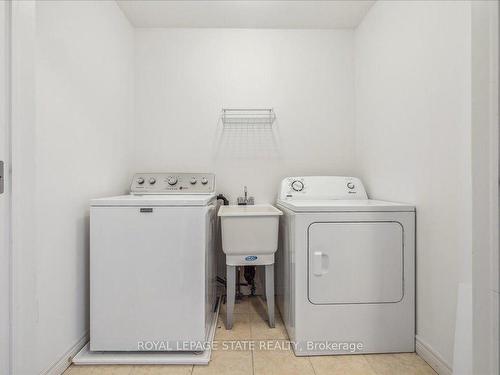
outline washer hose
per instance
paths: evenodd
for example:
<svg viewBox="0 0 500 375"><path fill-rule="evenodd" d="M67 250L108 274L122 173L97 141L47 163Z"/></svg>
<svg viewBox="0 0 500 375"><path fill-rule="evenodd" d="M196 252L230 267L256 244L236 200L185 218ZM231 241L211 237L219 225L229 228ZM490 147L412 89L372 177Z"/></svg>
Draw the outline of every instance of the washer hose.
<svg viewBox="0 0 500 375"><path fill-rule="evenodd" d="M221 193L222 194L218 194L216 198L218 200L222 200L224 203L224 205L229 205L229 202L227 198Z"/></svg>

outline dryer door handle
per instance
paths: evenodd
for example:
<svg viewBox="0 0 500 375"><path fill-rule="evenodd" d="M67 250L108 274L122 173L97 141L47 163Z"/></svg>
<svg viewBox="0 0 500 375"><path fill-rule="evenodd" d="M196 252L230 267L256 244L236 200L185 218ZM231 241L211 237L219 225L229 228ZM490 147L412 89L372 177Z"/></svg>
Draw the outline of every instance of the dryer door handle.
<svg viewBox="0 0 500 375"><path fill-rule="evenodd" d="M315 251L313 254L313 274L317 276L321 276L327 273L328 272L329 264L329 259L328 255L320 251Z"/></svg>

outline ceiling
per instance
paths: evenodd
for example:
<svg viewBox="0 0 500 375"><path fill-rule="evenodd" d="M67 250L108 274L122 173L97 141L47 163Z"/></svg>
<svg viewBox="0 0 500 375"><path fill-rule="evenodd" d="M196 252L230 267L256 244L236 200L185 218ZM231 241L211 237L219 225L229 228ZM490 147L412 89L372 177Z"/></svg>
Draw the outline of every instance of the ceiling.
<svg viewBox="0 0 500 375"><path fill-rule="evenodd" d="M353 28L358 25L375 1L369 0L325 0L321 1L311 0L288 1L280 0L234 0L230 1L218 0L117 0L118 4L133 26L140 28L156 27L173 28L267 28L290 29L314 29Z"/></svg>

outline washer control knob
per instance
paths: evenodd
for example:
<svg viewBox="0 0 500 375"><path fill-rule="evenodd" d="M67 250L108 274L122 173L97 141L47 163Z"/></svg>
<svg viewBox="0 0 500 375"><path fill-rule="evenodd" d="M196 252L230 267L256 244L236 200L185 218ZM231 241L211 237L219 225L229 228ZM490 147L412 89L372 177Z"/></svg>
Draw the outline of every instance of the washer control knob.
<svg viewBox="0 0 500 375"><path fill-rule="evenodd" d="M153 177L152 176L149 180L149 184L154 185L156 183L156 179Z"/></svg>
<svg viewBox="0 0 500 375"><path fill-rule="evenodd" d="M206 185L208 183L208 179L205 177L204 177L201 179L201 183L204 185Z"/></svg>
<svg viewBox="0 0 500 375"><path fill-rule="evenodd" d="M355 187L354 183L350 182L347 183L347 188L351 190L355 188Z"/></svg>
<svg viewBox="0 0 500 375"><path fill-rule="evenodd" d="M292 182L291 186L294 191L302 191L304 189L304 185L303 182L296 180Z"/></svg>
<svg viewBox="0 0 500 375"><path fill-rule="evenodd" d="M175 177L169 177L167 181L169 185L173 186L174 185L178 182L178 179Z"/></svg>
<svg viewBox="0 0 500 375"><path fill-rule="evenodd" d="M145 182L144 178L140 177L137 179L137 183L140 185L141 185Z"/></svg>
<svg viewBox="0 0 500 375"><path fill-rule="evenodd" d="M193 185L197 183L197 179L194 177L193 176L190 180L190 183Z"/></svg>

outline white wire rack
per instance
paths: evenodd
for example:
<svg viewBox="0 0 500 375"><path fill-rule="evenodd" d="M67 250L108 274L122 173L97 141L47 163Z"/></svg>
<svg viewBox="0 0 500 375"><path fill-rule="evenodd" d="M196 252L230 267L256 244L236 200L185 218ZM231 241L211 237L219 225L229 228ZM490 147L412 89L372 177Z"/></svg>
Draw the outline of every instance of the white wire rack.
<svg viewBox="0 0 500 375"><path fill-rule="evenodd" d="M222 108L221 119L224 127L245 128L270 128L276 119L276 115L273 108L255 109L236 109Z"/></svg>

